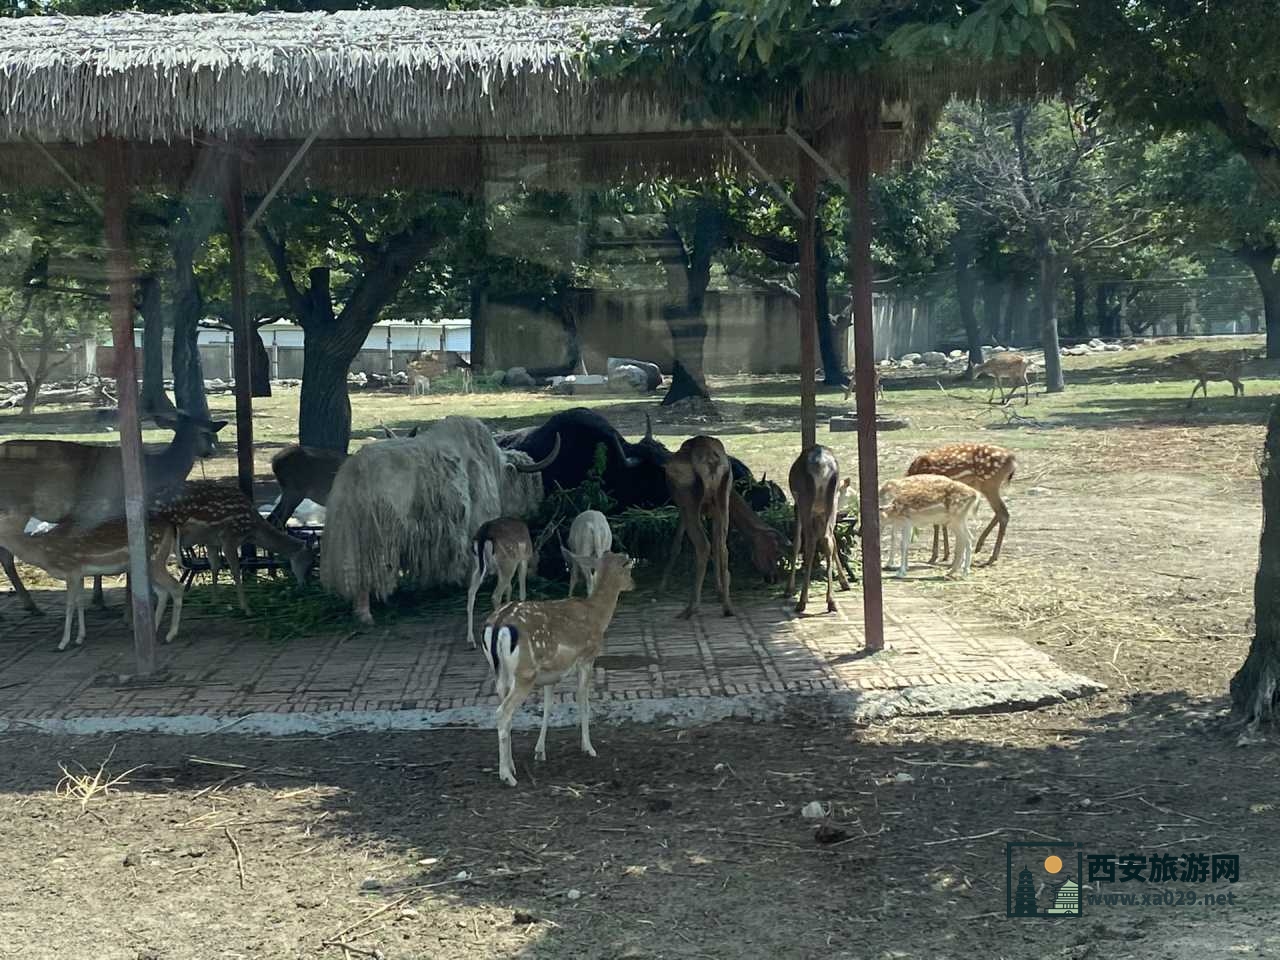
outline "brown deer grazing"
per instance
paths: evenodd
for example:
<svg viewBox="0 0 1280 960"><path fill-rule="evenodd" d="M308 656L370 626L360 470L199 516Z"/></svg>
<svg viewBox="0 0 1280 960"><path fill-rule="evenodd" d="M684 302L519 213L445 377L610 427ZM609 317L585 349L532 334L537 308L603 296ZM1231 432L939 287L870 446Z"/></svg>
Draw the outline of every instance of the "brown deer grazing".
<svg viewBox="0 0 1280 960"><path fill-rule="evenodd" d="M69 524L59 525L44 533L25 534L28 517L0 512L0 541L21 560L42 569L50 575L66 582L66 607L63 636L57 650L64 651L70 643L73 614L78 618L77 646L83 644L86 634L82 595L84 578L88 576L118 575L126 572L129 565L127 524L124 519L115 519L83 531L76 530ZM172 621L165 642L173 640L179 629L183 592L181 584L168 572L167 561L173 549L174 527L157 517L151 517L148 527L149 571L153 586L160 596L155 620L159 625L168 599L173 601Z"/></svg>
<svg viewBox="0 0 1280 960"><path fill-rule="evenodd" d="M834 612L838 609L833 596L833 581L837 575L843 590L849 590L850 586L843 568L836 555L835 526L838 510L839 464L833 452L824 446L818 445L801 454L789 469L789 484L795 503L796 518L792 566L786 596L794 595L796 574L802 547L805 559L802 589L795 608L796 613L803 613L806 607L815 557L820 551L827 564L827 611Z"/></svg>
<svg viewBox="0 0 1280 960"><path fill-rule="evenodd" d="M1240 377L1241 370L1246 358L1244 354L1234 360L1224 361L1212 361L1212 366L1207 365L1194 355L1190 354L1179 358L1182 365L1186 367L1197 380L1186 405L1190 407L1198 390L1207 400L1207 383L1218 381L1230 382L1233 389L1233 398L1244 395L1244 387Z"/></svg>
<svg viewBox="0 0 1280 960"><path fill-rule="evenodd" d="M469 644L475 647L474 621L473 616L476 596L483 581L495 573L497 582L492 599L494 611L511 598L513 577L518 573L520 602L525 601L527 569L534 550L528 527L523 521L512 518L499 518L484 523L476 533L472 543L472 568L467 605L468 628L467 633Z"/></svg>
<svg viewBox="0 0 1280 960"><path fill-rule="evenodd" d="M988 399L989 403L996 389L1000 389L1001 405L1005 404L1015 396L1018 385L1024 388L1024 405L1029 404L1029 382L1028 371L1032 365L1030 360L1022 354L1007 351L995 353L983 363L973 367L972 374L975 381L983 375L992 377L993 385ZM1013 383L1007 398L1004 392L1003 384L1004 380L1009 380Z"/></svg>
<svg viewBox="0 0 1280 960"><path fill-rule="evenodd" d="M690 619L699 605L709 556L713 563L717 588L725 616L734 616L730 601L730 581L727 547L732 478L728 455L719 439L699 435L686 440L664 467L671 499L679 509L680 520L671 548L671 554L661 581L660 592L665 592L668 578L679 556L686 534L695 549L695 567L691 599L679 618ZM712 533L709 541L702 522L705 516L710 516Z"/></svg>
<svg viewBox="0 0 1280 960"><path fill-rule="evenodd" d="M510 730L514 714L535 686L543 687L543 720L534 755L538 761L546 760L546 738L554 684L573 669L577 674L577 695L582 751L592 757L597 756L589 736L590 696L595 660L603 653L605 633L615 613L620 593L634 589L632 574L633 560L624 554L608 553L599 560L595 590L590 597L508 604L490 615L483 630L483 650L494 673L496 692L501 701L497 711L500 780L511 786L517 785L511 751Z"/></svg>
<svg viewBox="0 0 1280 960"><path fill-rule="evenodd" d="M956 542L954 558L947 576L958 577L968 574L972 552L972 532L968 523L976 508L978 492L968 485L941 475L921 474L886 482L880 489L880 512L892 535L901 538L901 559L897 576L904 579L908 568L908 553L913 527L925 523L942 524L952 531Z"/></svg>
<svg viewBox="0 0 1280 960"><path fill-rule="evenodd" d="M962 482L981 493L991 506L994 516L979 538L974 550L979 552L992 529L999 526L996 542L988 565L994 564L998 559L1010 516L1009 511L1001 496L1002 487L1014 478L1016 466L1015 456L1011 450L989 444L958 442L937 447L917 456L908 467L907 475L933 474L945 476ZM937 562L938 546L938 530L935 525L933 549L930 563Z"/></svg>
<svg viewBox="0 0 1280 960"><path fill-rule="evenodd" d="M779 564L791 547L785 536L772 527L764 523L743 497L735 491L731 491L729 499L729 520L731 529L739 534L746 540L751 561L755 569L769 585L778 580Z"/></svg>
<svg viewBox="0 0 1280 960"><path fill-rule="evenodd" d="M272 471L281 489L281 498L268 516L268 521L283 530L298 507L305 499L325 507L337 471L349 456L341 451L292 444L283 448L274 455L271 462ZM391 428L381 425L386 439L398 439L399 435ZM415 425L405 436L410 438L417 437L419 428Z"/></svg>
<svg viewBox="0 0 1280 960"><path fill-rule="evenodd" d="M233 581L240 609L248 616L250 611L244 595L239 556L241 547L248 542L288 559L293 575L299 584L304 584L315 560L315 551L304 542L282 532L262 518L250 500L233 483L213 481L188 481L181 495L156 508L156 517L178 529L178 545L203 545L207 546L210 569L215 589L221 562L225 560Z"/></svg>
<svg viewBox="0 0 1280 960"><path fill-rule="evenodd" d="M58 525L70 524L74 530L83 531L124 515L123 460L118 446L47 440L11 440L0 444L0 510L27 518L33 518ZM216 435L227 421L208 421L178 413L176 419L156 416L157 424L174 429L174 437L163 450L144 454L144 480L148 502L158 502L178 492L196 460L216 453ZM7 551L0 549L0 563L29 611L37 609L18 576ZM95 599L100 597L100 578L95 578Z"/></svg>

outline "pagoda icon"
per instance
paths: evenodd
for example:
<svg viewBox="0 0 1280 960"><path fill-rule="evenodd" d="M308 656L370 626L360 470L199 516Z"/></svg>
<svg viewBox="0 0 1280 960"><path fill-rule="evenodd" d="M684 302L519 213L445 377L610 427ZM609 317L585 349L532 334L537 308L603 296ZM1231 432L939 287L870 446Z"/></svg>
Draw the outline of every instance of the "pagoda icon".
<svg viewBox="0 0 1280 960"><path fill-rule="evenodd" d="M1039 915L1036 902L1036 895L1034 881L1031 871L1024 866L1018 877L1013 914L1015 916L1035 916Z"/></svg>
<svg viewBox="0 0 1280 960"><path fill-rule="evenodd" d="M1057 885L1051 884L1054 894L1053 905L1044 912L1048 915L1059 915L1078 916L1080 912L1080 889L1078 884L1069 877Z"/></svg>

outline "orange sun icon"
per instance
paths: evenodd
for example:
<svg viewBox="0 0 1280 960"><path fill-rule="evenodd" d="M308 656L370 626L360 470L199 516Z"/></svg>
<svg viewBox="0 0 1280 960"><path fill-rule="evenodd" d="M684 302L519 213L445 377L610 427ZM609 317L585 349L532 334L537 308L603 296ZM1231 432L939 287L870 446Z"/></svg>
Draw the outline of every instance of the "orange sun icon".
<svg viewBox="0 0 1280 960"><path fill-rule="evenodd" d="M1059 856L1051 855L1044 860L1044 867L1047 872L1051 874L1057 874L1063 867L1063 862Z"/></svg>

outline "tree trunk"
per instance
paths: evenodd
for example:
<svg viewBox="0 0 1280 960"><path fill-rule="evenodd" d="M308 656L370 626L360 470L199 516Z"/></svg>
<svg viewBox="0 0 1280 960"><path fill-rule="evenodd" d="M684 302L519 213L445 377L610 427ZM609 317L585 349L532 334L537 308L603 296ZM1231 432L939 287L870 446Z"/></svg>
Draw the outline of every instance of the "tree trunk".
<svg viewBox="0 0 1280 960"><path fill-rule="evenodd" d="M1266 333L1266 359L1280 359L1280 278L1275 269L1275 262L1278 251L1276 245L1259 248L1249 248L1238 251L1237 256L1250 267L1259 286L1263 301L1263 311Z"/></svg>
<svg viewBox="0 0 1280 960"><path fill-rule="evenodd" d="M474 373L487 372L486 362L485 284L483 278L473 278L470 284L470 362Z"/></svg>
<svg viewBox="0 0 1280 960"><path fill-rule="evenodd" d="M994 342L999 339L1004 293L1003 285L995 280L988 279L983 282L982 289L983 311L986 342Z"/></svg>
<svg viewBox="0 0 1280 960"><path fill-rule="evenodd" d="M153 415L161 414L172 415L175 408L164 389L163 350L164 315L159 278L153 275L144 277L139 281L139 311L144 321L143 338L143 373L140 406L143 413Z"/></svg>
<svg viewBox="0 0 1280 960"><path fill-rule="evenodd" d="M1087 278L1082 268L1078 266L1073 266L1070 273L1073 293L1073 315L1071 333L1073 337L1082 339L1088 337L1088 327L1086 311L1087 289Z"/></svg>
<svg viewBox="0 0 1280 960"><path fill-rule="evenodd" d="M174 397L177 408L194 417L209 419L209 411L198 344L199 322L203 315L204 305L194 267L194 256L202 236L188 232L175 234L171 244L174 266L172 303L173 325L172 365L174 384Z"/></svg>
<svg viewBox="0 0 1280 960"><path fill-rule="evenodd" d="M1057 288L1062 269L1053 255L1043 251L1040 258L1038 299L1042 342L1045 358L1046 393L1063 392L1065 388L1060 351L1057 312Z"/></svg>
<svg viewBox="0 0 1280 960"><path fill-rule="evenodd" d="M1255 635L1246 661L1230 682L1230 692L1234 709L1248 723L1257 724L1275 719L1280 688L1280 401L1272 405L1261 468L1263 518L1259 562L1254 584Z"/></svg>
<svg viewBox="0 0 1280 960"><path fill-rule="evenodd" d="M843 387L850 382L844 371L844 364L839 344L839 334L842 328L833 320L830 310L829 276L830 260L820 222L817 227L816 246L815 288L817 339L823 368L823 384L829 386Z"/></svg>
<svg viewBox="0 0 1280 960"><path fill-rule="evenodd" d="M352 346L349 331L331 324L304 324L305 333L302 383L299 405L299 444L347 452L349 446L351 426L351 411L347 380L349 369L363 342L363 337Z"/></svg>
<svg viewBox="0 0 1280 960"><path fill-rule="evenodd" d="M1003 324L999 339L1000 345L1011 346L1022 324L1021 318L1026 314L1028 307L1026 291L1022 283L1016 280L1010 280L1007 285L1008 289Z"/></svg>
<svg viewBox="0 0 1280 960"><path fill-rule="evenodd" d="M1097 286L1095 296L1095 312L1100 338L1114 338L1119 336L1118 311L1112 303L1112 285L1100 282Z"/></svg>
<svg viewBox="0 0 1280 960"><path fill-rule="evenodd" d="M686 255L684 243L672 220L668 220L667 238L669 246L662 262L668 278L668 287L677 299L682 296L683 303L670 304L663 313L671 335L674 359L671 385L661 404L667 406L689 397L709 398L704 369L704 345L708 329L703 316L703 307L710 276L711 260L723 237L723 227L718 209L707 203L699 203L696 212L691 248Z"/></svg>
<svg viewBox="0 0 1280 960"><path fill-rule="evenodd" d="M953 259L955 271L957 296L961 319L965 330L968 352L968 372L983 362L982 342L976 310L977 278L971 262L972 256L971 245L963 234L957 234L953 244Z"/></svg>
<svg viewBox="0 0 1280 960"><path fill-rule="evenodd" d="M251 376L251 397L271 397L271 375L270 358L263 342L260 329L255 326L250 344Z"/></svg>

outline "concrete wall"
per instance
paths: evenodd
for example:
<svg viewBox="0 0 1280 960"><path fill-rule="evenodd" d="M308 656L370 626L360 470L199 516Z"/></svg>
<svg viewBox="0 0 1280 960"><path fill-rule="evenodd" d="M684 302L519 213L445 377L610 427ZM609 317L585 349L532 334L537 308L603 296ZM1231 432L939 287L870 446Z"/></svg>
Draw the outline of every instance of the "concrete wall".
<svg viewBox="0 0 1280 960"><path fill-rule="evenodd" d="M708 292L703 313L708 329L704 352L705 369L712 374L761 373L791 373L797 371L800 357L795 301L781 293ZM665 291L635 291L575 290L571 303L588 372L603 372L608 356L630 356L656 363L667 372L673 363L672 341L662 312L671 299ZM521 366L532 368L558 365L568 356L568 338L558 319L547 312L485 303L488 369ZM889 293L875 297L875 328L877 359L933 349L935 330L927 302ZM837 347L852 357L852 333L847 327L848 341L837 335ZM844 309L848 297L835 292L831 305L833 310Z"/></svg>

